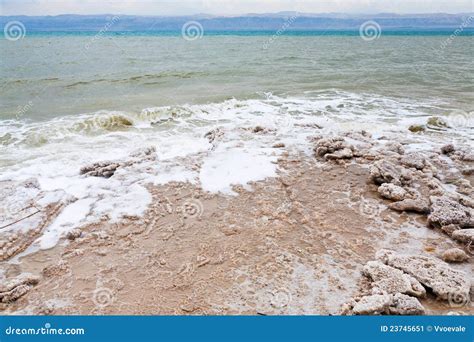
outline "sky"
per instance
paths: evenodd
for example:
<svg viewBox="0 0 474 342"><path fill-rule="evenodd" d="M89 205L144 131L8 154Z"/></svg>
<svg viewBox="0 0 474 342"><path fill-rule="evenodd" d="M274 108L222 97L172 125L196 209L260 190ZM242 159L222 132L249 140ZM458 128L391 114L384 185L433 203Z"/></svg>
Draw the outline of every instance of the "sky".
<svg viewBox="0 0 474 342"><path fill-rule="evenodd" d="M233 15L249 13L267 13L283 11L294 11L312 13L323 13L334 12L355 14L359 13L370 14L386 12L403 14L410 13L435 13L439 12L450 13L473 12L474 0L179 0L175 1L171 0L0 0L0 15L47 15L70 14L119 14L142 15L186 15L204 13L218 15Z"/></svg>

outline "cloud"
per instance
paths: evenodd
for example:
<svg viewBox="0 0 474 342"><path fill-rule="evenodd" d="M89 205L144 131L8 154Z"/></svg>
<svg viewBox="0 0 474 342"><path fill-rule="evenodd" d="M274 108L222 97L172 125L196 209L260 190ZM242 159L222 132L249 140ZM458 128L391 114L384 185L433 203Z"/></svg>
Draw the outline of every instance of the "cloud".
<svg viewBox="0 0 474 342"><path fill-rule="evenodd" d="M386 0L239 0L103 0L99 1L93 0L0 0L0 15L47 15L70 14L102 14L106 13L146 15L184 15L200 13L233 15L247 13L257 13L285 11L294 11L318 13L331 12L354 13L377 13L384 12L407 13L424 13L445 12L450 13L473 12L472 0Z"/></svg>

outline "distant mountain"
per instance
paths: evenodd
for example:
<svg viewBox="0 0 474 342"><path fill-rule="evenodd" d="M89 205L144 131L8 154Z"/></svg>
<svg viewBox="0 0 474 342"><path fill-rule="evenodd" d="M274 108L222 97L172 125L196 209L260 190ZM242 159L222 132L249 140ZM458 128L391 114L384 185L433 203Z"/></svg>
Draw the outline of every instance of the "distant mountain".
<svg viewBox="0 0 474 342"><path fill-rule="evenodd" d="M403 15L388 13L384 13L373 15L357 15L337 13L316 14L292 12L278 12L280 13L250 14L239 16L214 16L206 14L199 14L191 16L168 17L160 16L142 16L106 14L100 15L69 15L47 16L0 16L0 26L4 26L10 21L21 21L28 32L61 31L99 31L107 27L107 31L113 32L134 31L179 31L187 21L198 21L203 27L205 31L254 31L262 30L275 31L284 27L287 31L322 30L349 30L358 29L361 24L369 20L374 20L384 29L414 29L445 28L474 28L474 13L448 14L417 14Z"/></svg>

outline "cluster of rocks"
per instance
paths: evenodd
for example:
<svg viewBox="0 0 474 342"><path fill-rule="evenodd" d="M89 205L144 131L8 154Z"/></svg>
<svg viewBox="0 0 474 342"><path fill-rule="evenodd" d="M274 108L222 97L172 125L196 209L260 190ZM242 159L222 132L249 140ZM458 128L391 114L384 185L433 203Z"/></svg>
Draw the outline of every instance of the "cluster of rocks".
<svg viewBox="0 0 474 342"><path fill-rule="evenodd" d="M469 299L471 286L469 277L463 272L453 269L446 263L434 257L417 255L401 255L389 250L381 250L376 255L376 261L369 261L364 267L362 272L368 281L366 288L361 290L361 295L352 299L342 307L342 314L349 315L367 315L380 314L403 315L419 315L425 313L425 309L418 299L426 297L427 289L435 295L440 300L449 301L460 298Z"/></svg>
<svg viewBox="0 0 474 342"><path fill-rule="evenodd" d="M377 190L381 197L392 202L387 205L392 210L402 212L415 212L426 216L429 227L440 229L469 249L473 242L474 234L474 189L468 180L461 177L469 172L460 172L457 168L466 167L462 170L471 170L474 159L472 152L459 150L452 144L445 145L439 151L429 152L412 152L406 153L403 145L397 142L392 142L382 145L375 141L365 132L350 132L343 136L325 137L316 137L314 149L315 155L326 160L340 160L355 159L363 163L370 163L370 180L378 186ZM448 252L445 260L467 260L456 251L457 257L452 257L453 252ZM452 190L454 184L456 191Z"/></svg>
<svg viewBox="0 0 474 342"><path fill-rule="evenodd" d="M474 225L473 202L472 198L473 190L469 182L458 182L456 191L448 191L441 180L445 176L442 169L436 167L424 156L419 153L412 153L398 157L398 164L385 159L375 162L370 169L371 178L374 183L379 185L378 192L383 198L394 201L387 206L393 210L415 212L427 215L428 226L440 229L448 234L454 239L467 245L472 243L474 232ZM453 151L453 146L443 147L442 151ZM437 160L436 156L432 159Z"/></svg>
<svg viewBox="0 0 474 342"><path fill-rule="evenodd" d="M130 166L134 164L143 162L147 160L152 160L156 159L156 147L147 147L149 148L140 149L134 152L130 155L128 160L124 161L106 161L98 162L85 166L80 169L80 174L85 176L100 177L108 178L112 177L119 168L124 167Z"/></svg>

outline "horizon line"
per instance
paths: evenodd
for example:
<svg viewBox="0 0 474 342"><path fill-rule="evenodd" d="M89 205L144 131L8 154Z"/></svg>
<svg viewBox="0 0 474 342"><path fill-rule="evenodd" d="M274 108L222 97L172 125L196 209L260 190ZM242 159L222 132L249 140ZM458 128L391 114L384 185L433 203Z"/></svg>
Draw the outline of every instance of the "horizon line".
<svg viewBox="0 0 474 342"><path fill-rule="evenodd" d="M170 15L162 15L156 14L150 15L118 13L97 13L85 14L69 13L53 14L55 15L48 14L36 15L18 14L0 15L0 17L14 17L18 16L31 17L47 17L70 16L108 16L112 15L117 16L153 17L188 17L205 16L217 18L222 17L243 17L258 16L262 15L266 16L271 15L297 14L301 16L308 15L316 15L320 16L325 15L336 15L359 16L363 16L394 15L399 16L422 15L474 15L474 11L470 12L458 12L454 13L444 12L419 12L409 13L389 12L367 13L359 12L361 13L338 12L310 12L288 11L280 11L276 12L246 13L238 14L220 14L198 13L192 14Z"/></svg>

